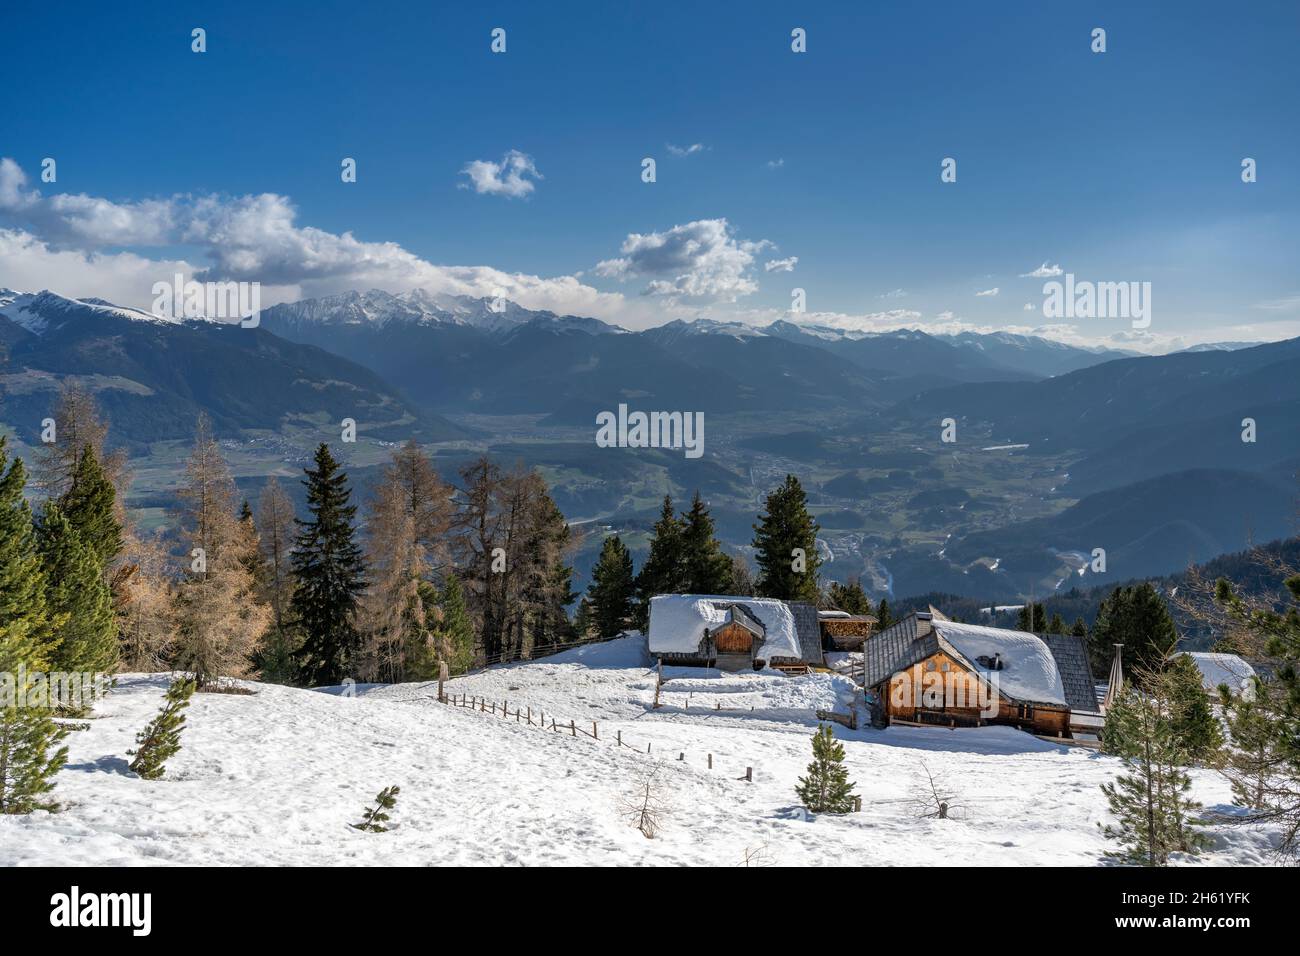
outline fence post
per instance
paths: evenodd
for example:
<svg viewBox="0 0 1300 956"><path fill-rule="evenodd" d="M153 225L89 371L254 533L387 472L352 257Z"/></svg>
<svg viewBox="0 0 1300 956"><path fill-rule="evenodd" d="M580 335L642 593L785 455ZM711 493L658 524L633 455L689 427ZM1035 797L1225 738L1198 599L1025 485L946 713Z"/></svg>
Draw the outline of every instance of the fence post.
<svg viewBox="0 0 1300 956"><path fill-rule="evenodd" d="M679 752L679 761L684 761L684 752Z"/></svg>
<svg viewBox="0 0 1300 956"><path fill-rule="evenodd" d="M592 727L592 733L593 739L598 739L597 727L597 723L593 720Z"/></svg>
<svg viewBox="0 0 1300 956"><path fill-rule="evenodd" d="M713 755L709 752L707 759L707 765L710 770L713 768Z"/></svg>
<svg viewBox="0 0 1300 956"><path fill-rule="evenodd" d="M445 692L445 683L448 678L448 668L445 661L439 661L438 695L437 697L438 701L445 704L447 700Z"/></svg>
<svg viewBox="0 0 1300 956"><path fill-rule="evenodd" d="M571 736L576 737L576 727L575 723L571 718L570 726L571 732Z"/></svg>
<svg viewBox="0 0 1300 956"><path fill-rule="evenodd" d="M618 746L622 746L621 735L621 730L616 732L616 741Z"/></svg>
<svg viewBox="0 0 1300 956"><path fill-rule="evenodd" d="M745 780L748 782L752 782L752 767L747 767L746 770Z"/></svg>

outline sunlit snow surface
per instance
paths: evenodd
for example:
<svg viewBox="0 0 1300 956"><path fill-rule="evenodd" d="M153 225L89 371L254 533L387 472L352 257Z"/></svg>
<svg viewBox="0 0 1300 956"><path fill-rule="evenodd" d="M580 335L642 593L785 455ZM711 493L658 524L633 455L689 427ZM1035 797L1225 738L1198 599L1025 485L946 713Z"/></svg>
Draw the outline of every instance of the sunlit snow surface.
<svg viewBox="0 0 1300 956"><path fill-rule="evenodd" d="M196 694L180 751L162 781L146 782L127 773L125 752L161 702L166 677L128 675L97 709L90 728L69 737L70 759L55 793L64 812L0 817L0 864L111 865L187 864L414 865L439 864L649 864L740 865L748 850L764 862L793 865L984 864L1098 864L1107 846L1097 824L1108 817L1099 784L1114 777L1117 761L1083 750L1057 746L1008 728L849 730L835 726L863 802L862 813L806 818L792 789L808 763L815 708L847 710L853 689L845 677L666 669L660 710L651 709L656 683L641 640L630 638L450 681L449 692L489 697L563 723L563 733L435 702L433 684L363 688L357 697L250 683L257 695ZM656 839L648 840L624 821L618 802L653 761L661 761L670 810ZM1269 863L1269 832L1220 828L1204 863ZM924 764L955 793L953 820L920 820L910 802ZM380 788L401 786L392 832L371 834L349 829ZM1228 788L1209 771L1195 771L1193 795L1211 807L1228 804ZM568 720L587 730L595 720L599 739L569 733Z"/></svg>

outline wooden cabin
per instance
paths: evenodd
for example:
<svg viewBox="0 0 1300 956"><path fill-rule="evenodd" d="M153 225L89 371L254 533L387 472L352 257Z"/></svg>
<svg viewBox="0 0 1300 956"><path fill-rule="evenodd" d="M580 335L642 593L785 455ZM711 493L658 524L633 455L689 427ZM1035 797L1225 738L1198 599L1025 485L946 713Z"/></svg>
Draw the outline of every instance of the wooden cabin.
<svg viewBox="0 0 1300 956"><path fill-rule="evenodd" d="M824 651L859 651L877 623L876 618L868 615L853 615L839 610L818 610L818 619Z"/></svg>
<svg viewBox="0 0 1300 956"><path fill-rule="evenodd" d="M667 665L710 667L733 671L770 667L800 671L823 663L821 638L816 609L812 604L739 596L693 595L657 595L650 600L648 647L652 656Z"/></svg>
<svg viewBox="0 0 1300 956"><path fill-rule="evenodd" d="M1073 728L1090 726L1083 716L1095 717L1099 709L1084 639L1065 635L1038 636L1027 632L955 623L933 609L929 612L915 612L864 642L864 688L872 700L873 720L880 726L898 722L956 727L1007 724L1039 735L1065 738L1073 735Z"/></svg>

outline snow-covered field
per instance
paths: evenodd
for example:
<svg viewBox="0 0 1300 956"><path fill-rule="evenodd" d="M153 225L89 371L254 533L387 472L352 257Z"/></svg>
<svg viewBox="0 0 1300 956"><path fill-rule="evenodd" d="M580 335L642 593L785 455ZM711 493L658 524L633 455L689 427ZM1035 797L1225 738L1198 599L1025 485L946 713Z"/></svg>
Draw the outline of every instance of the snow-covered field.
<svg viewBox="0 0 1300 956"><path fill-rule="evenodd" d="M668 671L660 710L651 709L656 679L639 640L630 638L453 680L448 692L491 698L586 727L597 721L599 738L540 730L499 716L437 704L433 684L361 688L357 696L253 684L256 695L196 694L180 752L160 782L142 781L125 770L135 733L158 709L167 677L130 674L96 710L90 729L71 735L69 764L57 781L62 813L0 818L0 864L78 865L199 864L656 864L741 865L749 854L757 864L1097 865L1107 847L1097 825L1107 817L1100 783L1114 777L1116 761L1082 749L1057 746L1008 728L835 730L846 746L848 768L864 800L862 813L811 818L801 811L792 788L808 762L815 708L846 710L852 687L842 676ZM627 823L619 802L657 760L670 808L654 841ZM1235 828L1219 830L1201 863L1240 865L1270 863L1268 833ZM919 819L911 801L925 765L955 792L955 820ZM401 786L392 832L373 834L350 829L380 788ZM1228 789L1213 773L1194 773L1194 795L1209 807L1227 805Z"/></svg>

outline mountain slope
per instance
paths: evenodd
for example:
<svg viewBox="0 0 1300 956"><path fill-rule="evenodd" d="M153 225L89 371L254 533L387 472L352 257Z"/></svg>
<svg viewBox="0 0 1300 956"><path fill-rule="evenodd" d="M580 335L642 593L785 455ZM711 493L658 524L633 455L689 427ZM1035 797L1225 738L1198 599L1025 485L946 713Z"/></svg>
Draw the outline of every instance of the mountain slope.
<svg viewBox="0 0 1300 956"><path fill-rule="evenodd" d="M465 431L447 420L418 410L367 368L317 348L289 342L263 329L206 321L172 321L94 300L72 300L47 292L12 297L0 306L0 334L6 343L6 360L0 370L0 416L33 439L53 405L60 378L75 375L95 390L120 439L130 443L189 436L198 412L206 410L219 434L250 428L278 429L286 418L335 422L347 417L355 419L361 432L397 440L412 435L431 441L465 437Z"/></svg>
<svg viewBox="0 0 1300 956"><path fill-rule="evenodd" d="M747 861L784 865L952 864L954 860L1020 866L1101 864L1109 846L1096 823L1107 811L1100 785L1118 772L1118 759L1044 741L1007 727L945 728L834 729L864 801L860 813L806 815L792 790L805 771L817 709L840 710L856 694L843 676L665 670L661 709L652 707L656 683L640 639L627 638L451 680L446 691L531 708L534 723L435 702L426 684L362 687L357 698L243 681L251 695L198 694L191 704L182 750L169 762L165 781L143 781L120 771L135 734L158 709L167 677L124 674L87 727L69 737L70 757L52 796L66 805L60 814L0 815L0 866L24 863L75 865L652 865L739 866ZM967 817L933 828L943 839L917 839L934 821L918 821L909 796L924 778L928 772L961 782ZM1276 832L1223 826L1200 862L1238 865L1265 861ZM666 811L654 839L645 839L623 812L629 794L655 765ZM401 787L389 832L375 834L351 829L380 786ZM1211 770L1192 768L1191 797L1212 806L1231 801L1226 783ZM535 725L538 712L579 729L561 734ZM582 732L595 721L598 740Z"/></svg>
<svg viewBox="0 0 1300 956"><path fill-rule="evenodd" d="M1105 581L1116 581L1166 574L1247 546L1253 541L1267 541L1293 534L1297 485L1290 469L1259 473L1201 469L1174 473L1089 495L1057 515L953 537L939 554L916 551L897 555L890 565L895 577L895 593L906 595L935 589L989 600L1045 594L1072 581L1081 586L1099 581L1094 573L1076 574L1098 547L1106 551Z"/></svg>
<svg viewBox="0 0 1300 956"><path fill-rule="evenodd" d="M1130 483L1168 471L1220 467L1257 470L1300 456L1300 431L1290 410L1300 406L1300 338L1231 351L1217 350L1115 360L1040 382L966 384L914 394L891 409L889 418L917 424L952 416L964 422L987 427L998 440L1029 443L1031 454L1078 450L1086 454L1077 476L1081 494ZM1260 439L1253 445L1241 442L1242 418L1256 418Z"/></svg>

